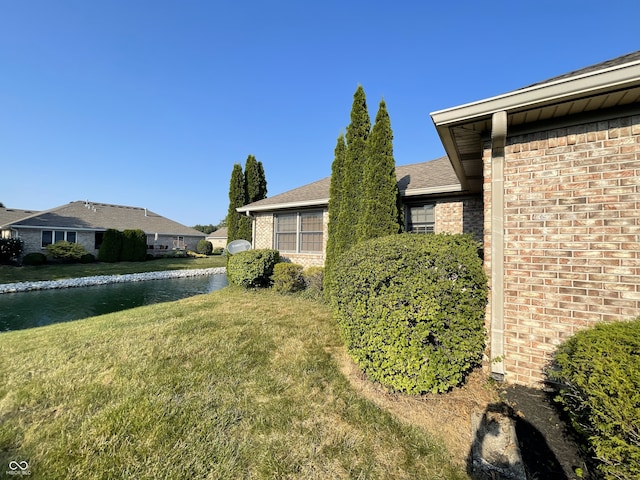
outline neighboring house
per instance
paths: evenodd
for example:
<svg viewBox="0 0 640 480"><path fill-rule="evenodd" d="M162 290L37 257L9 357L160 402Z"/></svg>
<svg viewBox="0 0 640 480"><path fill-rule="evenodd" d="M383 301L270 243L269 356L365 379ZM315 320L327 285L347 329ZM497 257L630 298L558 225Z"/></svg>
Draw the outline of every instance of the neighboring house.
<svg viewBox="0 0 640 480"><path fill-rule="evenodd" d="M207 241L211 242L213 248L225 248L227 244L228 232L226 227L222 227L217 230L207 235L206 238Z"/></svg>
<svg viewBox="0 0 640 480"><path fill-rule="evenodd" d="M256 248L273 248L279 250L282 257L292 262L307 266L324 264L328 224L328 208L330 176L310 184L244 206L236 210L250 216L253 221L253 234L252 245ZM423 233L430 232L472 233L482 240L482 196L477 192L471 196L462 186L446 156L429 162L396 167L396 174L404 208L406 231Z"/></svg>
<svg viewBox="0 0 640 480"><path fill-rule="evenodd" d="M24 254L35 252L46 253L46 246L61 240L81 244L90 253L97 255L106 229L116 229L122 231L128 229L141 229L146 233L149 253L159 255L174 249L186 249L195 250L199 240L204 239L205 234L154 213L144 208L132 207L80 201L76 201L50 210L38 212L0 208L0 229L3 237L14 237L22 239L24 243Z"/></svg>
<svg viewBox="0 0 640 480"><path fill-rule="evenodd" d="M640 315L640 51L496 97L432 113L432 118L450 160L464 189L484 193L484 234L486 271L490 279L490 299L486 323L489 334L489 367L494 375L513 383L539 386L556 347L577 331L601 322L629 319Z"/></svg>
<svg viewBox="0 0 640 480"><path fill-rule="evenodd" d="M415 231L482 232L476 222L484 221L484 261L490 281L490 295L486 325L489 334L486 366L495 377L523 385L540 386L556 346L579 330L604 322L640 317L640 69L640 51L495 97L430 114L448 156L438 160L396 168L405 207L407 229ZM305 264L323 264L327 236L329 177L309 185L239 208L253 218L254 248L277 248L292 261Z"/></svg>

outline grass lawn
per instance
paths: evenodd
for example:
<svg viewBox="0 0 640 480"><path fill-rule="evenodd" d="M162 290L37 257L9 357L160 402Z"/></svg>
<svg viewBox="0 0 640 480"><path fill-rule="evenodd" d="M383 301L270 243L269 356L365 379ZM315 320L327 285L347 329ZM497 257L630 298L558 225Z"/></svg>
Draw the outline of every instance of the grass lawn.
<svg viewBox="0 0 640 480"><path fill-rule="evenodd" d="M169 270L226 267L226 256L211 256L204 258L175 258L159 259L141 262L94 263L88 264L50 264L39 266L23 266L19 267L0 265L0 284L30 281L55 280L100 275L112 275Z"/></svg>
<svg viewBox="0 0 640 480"><path fill-rule="evenodd" d="M317 303L268 291L251 292L229 287L219 291L176 302L150 306L69 323L0 334L0 471L13 461L27 461L34 479L138 478L159 479L195 478L199 479L286 478L313 479L361 478L400 479L467 479L467 475L451 463L448 451L420 428L402 423L355 390L341 372L331 352L342 348L328 309Z"/></svg>

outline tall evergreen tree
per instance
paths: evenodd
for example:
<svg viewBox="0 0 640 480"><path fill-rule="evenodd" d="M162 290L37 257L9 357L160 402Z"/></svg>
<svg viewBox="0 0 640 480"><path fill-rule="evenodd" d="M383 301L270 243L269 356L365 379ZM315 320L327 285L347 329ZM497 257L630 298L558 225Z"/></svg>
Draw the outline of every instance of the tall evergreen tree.
<svg viewBox="0 0 640 480"><path fill-rule="evenodd" d="M340 206L343 200L342 184L344 172L344 167L346 152L346 143L344 135L340 134L334 152L334 160L332 164L332 168L330 188L330 195L328 208L329 218L324 270L324 290L326 295L330 296L330 277L338 255L345 249L344 243L340 237L336 234L340 220Z"/></svg>
<svg viewBox="0 0 640 480"><path fill-rule="evenodd" d="M400 232L399 196L393 152L393 133L391 127L390 118L384 100L381 100L373 128L367 140L366 158L362 186L362 216L357 225L357 240L361 241Z"/></svg>
<svg viewBox="0 0 640 480"><path fill-rule="evenodd" d="M249 155L246 161L244 170L245 188L245 204L251 203L262 198L259 197L260 181L260 172L258 168L258 163L254 155Z"/></svg>
<svg viewBox="0 0 640 480"><path fill-rule="evenodd" d="M242 166L239 164L234 164L231 176L229 192L229 207L226 220L228 231L228 241L230 242L239 238L240 220L243 216L235 209L245 205L244 176L242 170Z"/></svg>
<svg viewBox="0 0 640 480"><path fill-rule="evenodd" d="M371 127L370 119L366 102L366 96L363 88L360 84L355 93L350 117L351 121L346 132L346 142L347 146L344 164L344 172L341 182L342 198L350 200L340 202L339 222L335 233L340 240L340 244L348 248L357 242L357 225L361 221L363 213L363 204L361 200L363 196L363 177L366 158L366 148L367 140ZM339 250L336 255L342 254Z"/></svg>
<svg viewBox="0 0 640 480"><path fill-rule="evenodd" d="M265 173L264 168L262 162L258 161L257 163L258 171L258 193L257 200L267 198L267 182Z"/></svg>

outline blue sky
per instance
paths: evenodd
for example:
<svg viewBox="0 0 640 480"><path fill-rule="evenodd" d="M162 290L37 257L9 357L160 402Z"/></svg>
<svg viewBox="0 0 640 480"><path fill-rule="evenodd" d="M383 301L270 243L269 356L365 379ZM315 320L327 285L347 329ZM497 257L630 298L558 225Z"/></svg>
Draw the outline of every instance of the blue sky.
<svg viewBox="0 0 640 480"><path fill-rule="evenodd" d="M445 154L430 118L431 112L494 96L640 49L640 4L637 0L473 1L442 2L418 1L317 1L95 0L0 0L0 200L6 207L44 210L78 200L144 207L187 225L218 223L227 213L229 180L234 163L243 164L250 153L263 163L271 196L330 175L336 138L348 126L353 94L360 83L364 87L372 121L382 97L387 104L394 133L394 154L397 165L427 161Z"/></svg>

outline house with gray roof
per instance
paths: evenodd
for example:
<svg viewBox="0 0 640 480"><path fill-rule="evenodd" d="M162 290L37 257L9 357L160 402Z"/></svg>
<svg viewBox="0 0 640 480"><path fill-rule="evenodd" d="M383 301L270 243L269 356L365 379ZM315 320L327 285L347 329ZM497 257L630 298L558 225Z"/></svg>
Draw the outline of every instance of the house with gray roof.
<svg viewBox="0 0 640 480"><path fill-rule="evenodd" d="M251 217L253 221L253 248L274 248L280 251L282 257L304 266L323 265L327 238L330 176L309 184L241 207L236 210ZM481 197L478 193L471 194L463 189L447 157L442 157L431 161L396 167L396 175L405 215L405 230L412 232L437 232L472 233L482 239L483 216Z"/></svg>
<svg viewBox="0 0 640 480"><path fill-rule="evenodd" d="M430 113L447 157L420 164L397 167L398 183L403 194L408 231L483 232L485 270L490 280L490 300L486 311L487 347L485 368L496 378L523 385L543 386L545 368L551 362L556 346L578 331L599 323L640 317L640 50L498 96ZM253 217L255 247L279 248L279 234L295 236L295 242L288 242L286 256L299 263L323 263L326 234L329 178L238 209ZM476 219L482 219L484 226L477 228Z"/></svg>
<svg viewBox="0 0 640 480"><path fill-rule="evenodd" d="M186 249L195 250L198 241L205 238L205 234L155 213L145 208L124 206L84 201L75 201L49 210L36 212L4 208L0 208L0 229L3 237L20 238L24 243L24 253L39 252L44 253L47 245L63 240L81 244L90 253L97 255L106 229L124 230L129 229L141 229L147 234L148 254L161 255L175 249Z"/></svg>

